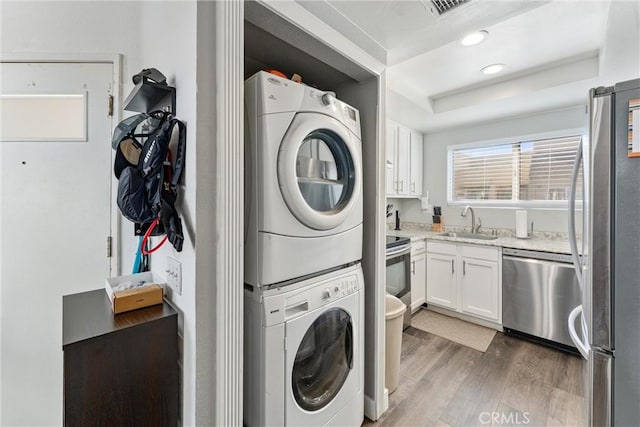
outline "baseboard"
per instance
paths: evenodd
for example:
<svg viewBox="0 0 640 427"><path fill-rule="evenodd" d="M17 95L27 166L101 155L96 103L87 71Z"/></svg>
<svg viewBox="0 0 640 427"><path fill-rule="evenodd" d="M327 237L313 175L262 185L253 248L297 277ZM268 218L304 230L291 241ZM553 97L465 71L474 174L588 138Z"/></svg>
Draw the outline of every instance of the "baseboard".
<svg viewBox="0 0 640 427"><path fill-rule="evenodd" d="M378 417L376 413L376 408L375 401L365 394L364 399L364 413L366 417L373 421L376 421Z"/></svg>
<svg viewBox="0 0 640 427"><path fill-rule="evenodd" d="M381 415L388 410L389 406L389 390L385 387L384 391L383 402L383 409Z"/></svg>
<svg viewBox="0 0 640 427"><path fill-rule="evenodd" d="M416 312L424 306L425 306L424 300L420 301L417 301L411 304L411 310L412 314L416 313Z"/></svg>
<svg viewBox="0 0 640 427"><path fill-rule="evenodd" d="M378 420L383 413L387 410L389 405L388 394L388 390L385 388L383 399L383 407L379 414L377 413L376 406L376 401L365 394L364 399L364 413L367 418L373 421Z"/></svg>

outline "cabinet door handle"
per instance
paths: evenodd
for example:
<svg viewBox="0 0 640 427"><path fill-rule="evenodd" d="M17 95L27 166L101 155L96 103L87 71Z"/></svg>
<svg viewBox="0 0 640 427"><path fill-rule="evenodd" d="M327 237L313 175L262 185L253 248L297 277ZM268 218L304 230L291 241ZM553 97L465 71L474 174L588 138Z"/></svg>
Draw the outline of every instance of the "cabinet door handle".
<svg viewBox="0 0 640 427"><path fill-rule="evenodd" d="M463 275L466 275L466 261L463 260Z"/></svg>
<svg viewBox="0 0 640 427"><path fill-rule="evenodd" d="M411 261L411 273L414 274L415 274L415 261Z"/></svg>
<svg viewBox="0 0 640 427"><path fill-rule="evenodd" d="M394 188L393 186L394 191L398 191L398 181L394 181Z"/></svg>
<svg viewBox="0 0 640 427"><path fill-rule="evenodd" d="M455 273L454 266L454 260L451 260L451 269L453 275Z"/></svg>
<svg viewBox="0 0 640 427"><path fill-rule="evenodd" d="M414 193L415 193L415 182L412 182L411 185L411 192Z"/></svg>
<svg viewBox="0 0 640 427"><path fill-rule="evenodd" d="M400 180L400 192L404 191L403 190L403 180Z"/></svg>

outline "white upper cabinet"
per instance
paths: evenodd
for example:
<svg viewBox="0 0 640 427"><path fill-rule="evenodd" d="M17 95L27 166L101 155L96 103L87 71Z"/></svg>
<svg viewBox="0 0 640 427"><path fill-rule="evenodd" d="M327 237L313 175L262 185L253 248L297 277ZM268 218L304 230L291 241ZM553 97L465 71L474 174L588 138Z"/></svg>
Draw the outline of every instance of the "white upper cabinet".
<svg viewBox="0 0 640 427"><path fill-rule="evenodd" d="M398 136L396 144L396 151L397 155L396 159L397 169L396 175L397 185L397 195L409 195L410 179L410 164L411 166L410 157L411 151L410 136L411 134L409 129L402 126L398 126Z"/></svg>
<svg viewBox="0 0 640 427"><path fill-rule="evenodd" d="M391 121L387 121L386 158L386 195L392 197L421 197L422 193L423 161L423 137L420 133Z"/></svg>
<svg viewBox="0 0 640 427"><path fill-rule="evenodd" d="M410 144L411 148L410 155L410 167L409 194L413 196L422 197L423 163L424 165L423 156L423 135L416 131L411 131L410 136Z"/></svg>
<svg viewBox="0 0 640 427"><path fill-rule="evenodd" d="M396 191L396 158L395 154L397 135L397 125L393 127L393 123L389 121L386 130L386 144L385 148L386 156L386 184L385 186L387 195L394 194Z"/></svg>

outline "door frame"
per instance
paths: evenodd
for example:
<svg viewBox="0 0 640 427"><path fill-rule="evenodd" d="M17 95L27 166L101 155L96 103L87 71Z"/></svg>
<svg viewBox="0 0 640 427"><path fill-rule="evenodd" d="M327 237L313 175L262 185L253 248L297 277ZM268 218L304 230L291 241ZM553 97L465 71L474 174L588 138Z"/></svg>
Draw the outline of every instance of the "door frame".
<svg viewBox="0 0 640 427"><path fill-rule="evenodd" d="M371 284L367 289L375 289L375 295L365 300L374 302L367 307L375 321L369 334L365 331L368 342L364 347L369 348L368 343L374 350L370 367L365 360L365 377L364 396L365 415L372 420L376 420L388 409L388 392L384 386L385 297L384 283L386 270L385 243L386 220L382 213L386 204L385 175L386 168L384 139L386 134L386 65L380 62L353 42L293 0L255 0L263 7L299 28L334 51L342 55L377 79L378 91L377 120L378 142L366 160L367 154L363 152L363 163L367 161L375 167L374 173L368 173L363 169L363 178L375 183L376 194L368 193L376 209L371 209L373 219L364 233L373 231L375 246L363 253L365 275L371 275L376 283ZM236 132L241 132L242 120L236 124ZM243 31L244 21L235 22ZM363 209L367 209L366 199L363 199ZM243 55L242 49L238 48L236 54ZM224 22L214 22L219 26ZM371 380L370 388L366 380Z"/></svg>
<svg viewBox="0 0 640 427"><path fill-rule="evenodd" d="M118 107L113 110L111 125L111 133L122 119L123 111L121 106L122 92L122 55L110 53L41 53L16 52L12 53L0 53L0 63L100 63L112 65L112 76L110 93L113 97L113 105ZM111 255L109 259L109 277L119 275L121 271L120 237L122 222L121 216L115 202L117 195L117 180L111 175L110 213ZM111 150L111 161L113 165L115 151ZM111 143L109 138L105 143Z"/></svg>

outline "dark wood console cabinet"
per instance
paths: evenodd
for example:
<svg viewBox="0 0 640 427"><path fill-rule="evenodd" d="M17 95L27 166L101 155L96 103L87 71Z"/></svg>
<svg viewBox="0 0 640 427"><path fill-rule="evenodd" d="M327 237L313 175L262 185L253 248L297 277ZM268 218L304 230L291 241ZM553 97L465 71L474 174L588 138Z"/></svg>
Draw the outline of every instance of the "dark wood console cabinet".
<svg viewBox="0 0 640 427"><path fill-rule="evenodd" d="M177 312L167 303L116 315L112 313L109 300L104 289L63 296L64 403L64 426L177 426L179 410L179 392Z"/></svg>

